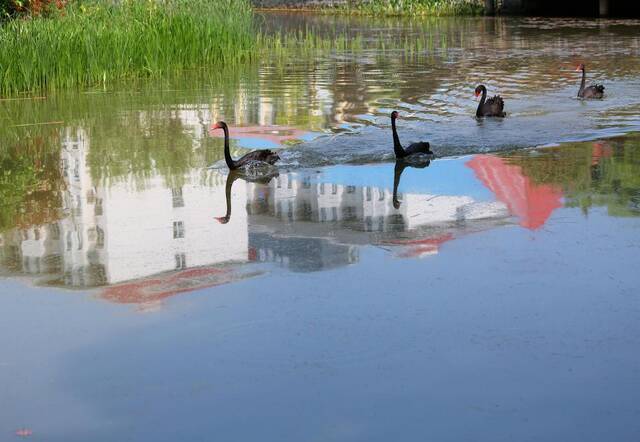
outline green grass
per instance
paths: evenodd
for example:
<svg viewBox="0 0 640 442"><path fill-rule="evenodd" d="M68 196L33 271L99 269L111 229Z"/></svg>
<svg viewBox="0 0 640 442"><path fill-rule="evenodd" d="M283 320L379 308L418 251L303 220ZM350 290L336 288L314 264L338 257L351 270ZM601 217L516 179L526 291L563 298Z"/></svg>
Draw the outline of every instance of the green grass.
<svg viewBox="0 0 640 442"><path fill-rule="evenodd" d="M354 15L386 16L448 16L471 15L481 15L484 11L483 1L479 0L353 0L345 5L325 10Z"/></svg>
<svg viewBox="0 0 640 442"><path fill-rule="evenodd" d="M44 18L15 19L0 25L0 94L11 95L19 92L61 88L78 85L106 83L117 79L143 77L157 77L185 69L216 68L242 63L256 56L256 34L249 0L168 0L163 1L123 0L119 2L73 2L60 15Z"/></svg>
<svg viewBox="0 0 640 442"><path fill-rule="evenodd" d="M353 51L372 44L350 36L318 36L311 31L270 35L263 35L256 24L249 0L122 0L117 2L71 0L63 12L55 10L45 17L19 18L0 24L0 97L81 86L93 86L140 78L166 78L195 70L211 74L243 66L263 56L285 57L331 51ZM371 0L334 9L338 13L369 15L454 15L478 13L482 10L479 0ZM376 49L385 49L387 45L383 41ZM410 51L422 50L411 43Z"/></svg>

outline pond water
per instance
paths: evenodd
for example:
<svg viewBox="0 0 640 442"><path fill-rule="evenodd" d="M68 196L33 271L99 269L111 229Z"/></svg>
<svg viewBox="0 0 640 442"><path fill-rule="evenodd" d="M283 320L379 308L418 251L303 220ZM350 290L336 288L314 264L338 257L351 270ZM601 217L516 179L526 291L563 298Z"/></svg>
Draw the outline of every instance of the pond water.
<svg viewBox="0 0 640 442"><path fill-rule="evenodd" d="M398 437L405 439L506 441L607 440L633 441L640 432L640 361L637 356L640 334L637 259L640 242L640 139L638 135L503 154L480 154L435 160L422 169L387 163L290 170L263 182L250 182L212 170L193 169L179 184L168 184L157 171L147 176L142 186L134 178L93 185L82 162L76 174L73 158L87 145L79 138L62 154L71 164L64 177L63 213L54 218L50 189L42 189L17 216L22 225L0 234L0 388L5 406L0 417L0 433L4 439L27 432L42 441L147 441L208 440L213 433L226 440L386 441Z"/></svg>
<svg viewBox="0 0 640 442"><path fill-rule="evenodd" d="M606 207L611 216L632 217L640 216L640 142L637 135L592 142L581 142L536 150L521 150L502 155L484 154L438 159L415 165L400 163L349 164L311 169L283 170L276 175L255 180L209 168L194 168L170 182L158 170L149 169L144 177L128 176L118 179L94 180L86 163L90 145L82 131L71 134L51 167L62 166L58 173L49 172L55 179L28 195L17 208L6 207L2 214L7 227L0 236L4 275L26 276L37 285L86 289L111 285L99 295L115 302L148 304L184 292L262 274L264 269L240 264L273 263L296 272L312 272L357 263L359 246L375 245L398 257L420 257L437 253L441 245L460 236L504 225L518 225L532 231L540 230L559 207L580 207L586 215L595 207Z"/></svg>
<svg viewBox="0 0 640 442"><path fill-rule="evenodd" d="M129 83L69 93L49 93L45 99L1 100L0 117L3 138L19 141L38 136L60 136L68 128L82 129L91 141L93 156L96 150L110 150L109 161L101 161L100 167L113 167L117 173L141 173L140 147L144 145L146 166L164 167L170 152L183 149L170 160L173 168L210 164L222 158L220 134L209 137L207 129L214 120L224 119L233 127L233 146L238 154L244 148L288 146L281 154L284 166L303 167L388 160L392 158L389 113L395 109L405 118L398 123L401 141L429 140L439 156L518 148L610 136L640 129L640 21L546 19L524 18L466 18L376 21L322 16L269 14L260 17L262 27L271 33L301 32L345 47L339 50L317 49L319 42L306 49L286 49L265 55L258 63L222 71L201 71L163 82ZM473 116L477 103L472 93L479 83L487 85L490 95L499 94L505 98L507 119L477 121ZM581 76L574 70L579 63L586 63L588 80L605 84L606 100L586 101L575 99Z"/></svg>
<svg viewBox="0 0 640 442"><path fill-rule="evenodd" d="M28 433L43 441L182 440L305 440L340 441L381 440L636 440L640 430L640 341L637 259L640 241L640 135L640 21L485 18L369 21L329 17L269 14L258 18L268 32L310 31L329 40L352 41L344 50L296 49L229 72L199 72L163 81L131 83L0 101L0 394L5 405L0 416L0 441ZM222 139L208 127L220 118L230 123L233 155L255 148L277 148L283 160L276 175L250 181L222 167ZM408 166L393 161L389 114L395 108L405 117L398 124L402 141L428 139L437 155L431 162ZM474 88L479 82L506 99L505 120L475 120ZM606 99L586 102L575 99L580 76L573 70L580 61L587 64L589 78L606 84Z"/></svg>
<svg viewBox="0 0 640 442"><path fill-rule="evenodd" d="M307 146L308 155L301 154L301 163L367 162L390 157L389 112L398 109L405 118L398 126L403 141L429 140L440 156L534 146L567 141L590 139L639 129L640 98L636 91L640 85L640 22L555 19L443 19L423 22L387 21L376 23L335 19L328 27L333 34L345 32L350 36L362 38L364 49L349 55L339 54L316 58L313 63L302 67L288 66L282 71L286 76L277 88L298 82L305 90L310 84L309 98L321 106L327 130L354 134L334 141L323 136ZM473 93L477 84L486 84L490 96L500 94L504 99L508 119L478 121L473 117L476 106ZM579 63L586 63L589 80L604 83L608 99L595 102L586 102L575 99L580 78L575 69ZM327 32L326 18L298 18L284 17L269 17L287 30L302 28Z"/></svg>

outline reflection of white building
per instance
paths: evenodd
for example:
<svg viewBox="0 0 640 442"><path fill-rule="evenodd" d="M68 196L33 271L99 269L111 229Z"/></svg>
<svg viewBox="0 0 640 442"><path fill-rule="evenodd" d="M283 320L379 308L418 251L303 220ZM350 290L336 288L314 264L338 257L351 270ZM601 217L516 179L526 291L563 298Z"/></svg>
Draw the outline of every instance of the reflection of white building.
<svg viewBox="0 0 640 442"><path fill-rule="evenodd" d="M341 223L348 224L349 228L367 232L406 231L429 225L437 225L468 220L503 218L509 216L506 206L502 203L478 201L469 196L436 195L407 193L398 195L401 202L399 209L394 208L392 192L388 189L370 186L363 187L311 181L309 177L298 179L295 174L286 174L278 177L269 183L269 213L281 221L308 221L320 223ZM249 184L250 200L256 200L256 194L263 191L254 184Z"/></svg>
<svg viewBox="0 0 640 442"><path fill-rule="evenodd" d="M104 242L96 246L96 256L100 262L108 263L106 270L107 282L112 283L134 279L170 270L210 265L228 261L246 261L248 256L248 238L246 213L239 212L227 225L220 225L214 218L219 203L225 199L224 183L211 186L198 185L199 175L196 170L185 179L190 184L170 189L165 187L162 178L157 176L149 180L144 190L132 191L127 182L114 184L108 189L98 189L97 198L102 207L96 217L96 228L103 230ZM238 207L246 205L246 195L240 187L231 198Z"/></svg>
<svg viewBox="0 0 640 442"><path fill-rule="evenodd" d="M63 210L69 215L57 223L57 231L54 237L59 237L58 252L61 256L62 271L67 285L82 286L89 284L93 276L92 270L97 270L101 268L99 264L90 261L88 251L94 247L96 242L96 219L94 213L94 206L96 202L95 192L90 175L86 157L89 150L89 140L86 133L82 129L74 130L67 128L62 138L61 158L63 175L67 188L63 195ZM97 279L102 279L104 275L96 275ZM97 264L96 269L91 265Z"/></svg>
<svg viewBox="0 0 640 442"><path fill-rule="evenodd" d="M402 202L398 209L394 208L392 191L381 187L340 185L335 183L312 182L308 175L301 178L292 173L276 177L268 185L248 184L249 203L250 247L257 261L277 262L295 271L312 271L350 264L358 261L358 244L381 244L402 247L397 256L414 257L437 253L441 244L454 238L459 232L481 230L510 216L505 204L492 201L477 201L468 196L416 194L408 193L397 195Z"/></svg>
<svg viewBox="0 0 640 442"><path fill-rule="evenodd" d="M86 209L87 204L93 204L93 190L86 163L86 153L88 149L88 140L84 131L67 128L62 135L61 166L66 188L63 192L62 210L69 215L58 222L42 226L35 226L6 233L6 242L5 253L11 254L14 260L20 259L22 272L30 274L65 274L65 282L81 285L90 277L83 271L90 266L86 250L90 246L88 228L93 223L92 216Z"/></svg>
<svg viewBox="0 0 640 442"><path fill-rule="evenodd" d="M108 185L94 185L87 162L89 142L84 131L68 129L63 136L61 156L63 174L66 186L63 199L64 218L52 224L7 233L2 236L5 259L21 260L20 273L40 274L59 279L61 284L81 287L115 283L144 277L172 270L216 264L229 261L246 261L248 257L248 233L246 212L238 211L228 224L222 226L213 217L223 215L216 212L225 198L224 178L218 175L204 174L196 170L184 178L185 185L168 189L162 177L155 175L148 179L143 189L137 189L131 177ZM232 195L233 204L242 208L246 203L246 189L239 185Z"/></svg>
<svg viewBox="0 0 640 442"><path fill-rule="evenodd" d="M215 218L226 214L226 178L219 174L195 169L183 177L174 177L184 184L169 188L161 176L152 173L141 188L130 176L110 182L93 183L87 161L89 141L84 131L68 129L63 135L61 165L66 187L63 191L64 218L54 223L6 233L1 236L3 260L11 273L47 276L47 283L81 287L127 282L117 293L118 298L143 278L151 286L161 279L162 288L153 293L173 293L185 286L187 281L148 277L170 271L214 266L221 263L255 261L278 263L294 271L313 271L351 264L358 260L358 244L388 244L412 248L404 255L413 256L437 252L439 245L457 235L466 221L473 221L474 230L509 217L508 209L501 202L477 201L469 195L436 195L409 193L398 195L400 202L395 209L392 191L386 187L345 185L312 180L313 175L282 174L265 184L248 183L238 178L231 190L232 215L228 223L220 224Z"/></svg>

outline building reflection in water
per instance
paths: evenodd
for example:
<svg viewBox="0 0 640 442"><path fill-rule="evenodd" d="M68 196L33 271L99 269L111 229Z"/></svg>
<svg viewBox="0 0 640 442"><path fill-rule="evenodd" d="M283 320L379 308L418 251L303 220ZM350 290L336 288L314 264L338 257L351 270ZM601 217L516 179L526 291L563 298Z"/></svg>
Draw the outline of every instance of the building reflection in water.
<svg viewBox="0 0 640 442"><path fill-rule="evenodd" d="M184 186L168 188L160 174L152 175L143 189L136 188L134 179L125 179L106 184L94 184L87 166L87 155L90 147L88 138L82 130L67 130L62 142L61 161L65 184L63 207L64 217L57 222L25 229L16 229L2 234L2 249L5 272L30 275L37 278L37 283L82 288L117 284L154 275L197 267L217 265L223 263L248 261L248 226L246 212L239 211L232 221L224 227L212 221L212 216L220 201L224 201L224 189L222 176L212 176L220 182L210 185L200 185L201 171L194 169L184 180ZM246 190L241 188L233 194L233 203L239 206L246 205ZM167 283L153 286L165 285L164 290L170 292L176 290ZM175 281L176 286L185 281Z"/></svg>
<svg viewBox="0 0 640 442"><path fill-rule="evenodd" d="M326 251L325 261L319 261L327 267L353 262L358 253L351 250L353 246L370 244L402 247L397 256L418 256L424 254L426 243L439 244L462 234L485 228L496 223L502 223L510 217L506 205L495 201L479 201L468 195L432 194L428 192L407 192L398 196L388 187L394 182L395 170L389 165L382 165L389 173L387 180L378 184L358 186L341 184L314 179L312 175L295 173L283 174L272 180L267 187L249 184L248 210L250 222L250 245L257 245L257 257L281 257L284 238L296 240L293 250L300 251L294 263L299 267L311 253ZM349 259L337 259L335 251L324 244L322 249L318 249L317 237L347 247ZM367 167L350 167L350 175L358 170L365 174L371 171ZM396 208L394 202L394 195L402 199L403 204ZM265 228L275 240L268 241L262 232ZM334 257L333 265L326 266L327 257ZM309 247L302 247L302 239L309 241ZM253 233L258 228L261 233ZM430 252L438 251L431 247Z"/></svg>
<svg viewBox="0 0 640 442"><path fill-rule="evenodd" d="M311 174L286 173L264 182L231 181L226 190L227 179L218 171L208 171L203 182L202 169L192 169L181 181L183 185L171 188L159 173L150 173L143 187L131 176L115 180L93 180L87 161L91 141L82 129L67 129L63 132L60 158L64 181L62 218L52 223L7 231L1 235L2 273L15 276L27 276L37 284L82 288L108 286L100 292L109 301L130 303L153 302L180 293L256 275L260 270L241 265L253 262L273 263L293 271L308 272L339 267L358 262L360 245L375 244L424 250L425 244L443 237L453 238L464 222L483 219L503 220L509 216L504 205L493 201L476 201L470 196L406 192L395 196L403 201L397 210L394 206L394 170L388 165L377 166L388 169L382 181L371 185L353 185L319 180ZM229 207L237 207L224 223L217 222L215 216L224 212L228 197ZM413 256L417 254L401 252L397 256Z"/></svg>
<svg viewBox="0 0 640 442"><path fill-rule="evenodd" d="M514 156L478 155L454 159L440 159L424 169L406 168L391 164L328 167L320 170L291 171L254 182L214 170L191 169L176 185L168 185L166 177L152 170L142 187L133 176L115 180L93 179L87 162L90 140L82 129L63 130L60 158L65 187L61 189L63 217L52 223L11 229L0 234L0 274L26 278L37 284L81 288L101 287L99 294L107 301L153 305L170 296L258 275L270 268L281 267L294 272L314 272L358 263L362 245L375 245L391 251L396 257L413 258L436 254L445 243L472 232L484 230L516 220L523 227L534 230L543 226L565 198L575 200L576 196L565 196L553 173L560 163L562 173L585 177L577 182L597 180L597 187L609 191L608 181L632 202L635 194L632 186L634 151L614 148L615 142L544 151L546 155L525 153ZM610 205L619 212L630 204L613 194L618 205ZM630 167L610 167L613 160ZM578 195L589 195L589 187L584 187Z"/></svg>

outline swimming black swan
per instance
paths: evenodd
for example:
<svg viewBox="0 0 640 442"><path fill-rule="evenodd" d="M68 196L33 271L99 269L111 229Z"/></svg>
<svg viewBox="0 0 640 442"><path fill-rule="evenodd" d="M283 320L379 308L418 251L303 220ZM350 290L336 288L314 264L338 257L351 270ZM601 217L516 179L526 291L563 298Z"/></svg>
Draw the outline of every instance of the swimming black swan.
<svg viewBox="0 0 640 442"><path fill-rule="evenodd" d="M225 189L226 205L226 214L222 217L214 217L219 223L224 224L228 223L230 221L232 208L231 196L232 186L236 179L240 178L246 181L265 185L269 183L271 179L280 175L277 171L273 173L254 178L250 178L236 171L231 171L227 177Z"/></svg>
<svg viewBox="0 0 640 442"><path fill-rule="evenodd" d="M582 71L582 78L580 87L577 95L579 98L590 99L599 99L603 98L605 86L597 84L586 87L585 86L586 77L585 66L584 64L580 64L576 69L576 71Z"/></svg>
<svg viewBox="0 0 640 442"><path fill-rule="evenodd" d="M433 153L430 149L430 144L427 142L419 142L410 144L405 150L400 143L399 137L397 133L396 126L396 120L399 115L397 111L393 111L391 114L391 121L393 137L394 146L394 150L396 159L402 159L417 154L423 154L432 155Z"/></svg>
<svg viewBox="0 0 640 442"><path fill-rule="evenodd" d="M504 117L507 115L504 111L504 100L498 95L486 100L487 90L484 85L478 85L475 90L475 98L482 94L482 97L476 111L476 117Z"/></svg>
<svg viewBox="0 0 640 442"><path fill-rule="evenodd" d="M396 161L394 169L394 176L393 191L392 200L394 209L399 209L401 205L401 201L398 200L397 196L397 192L399 185L401 176L406 167L411 167L423 169L429 166L431 161L427 159L427 161L420 163L409 163L402 161Z"/></svg>
<svg viewBox="0 0 640 442"><path fill-rule="evenodd" d="M223 129L225 138L224 145L224 151L225 161L230 170L235 170L245 168L249 166L264 164L272 165L281 158L276 153L268 149L262 150L256 150L248 153L236 161L231 157L229 145L229 133L227 124L221 121L212 125L211 130L219 129Z"/></svg>

